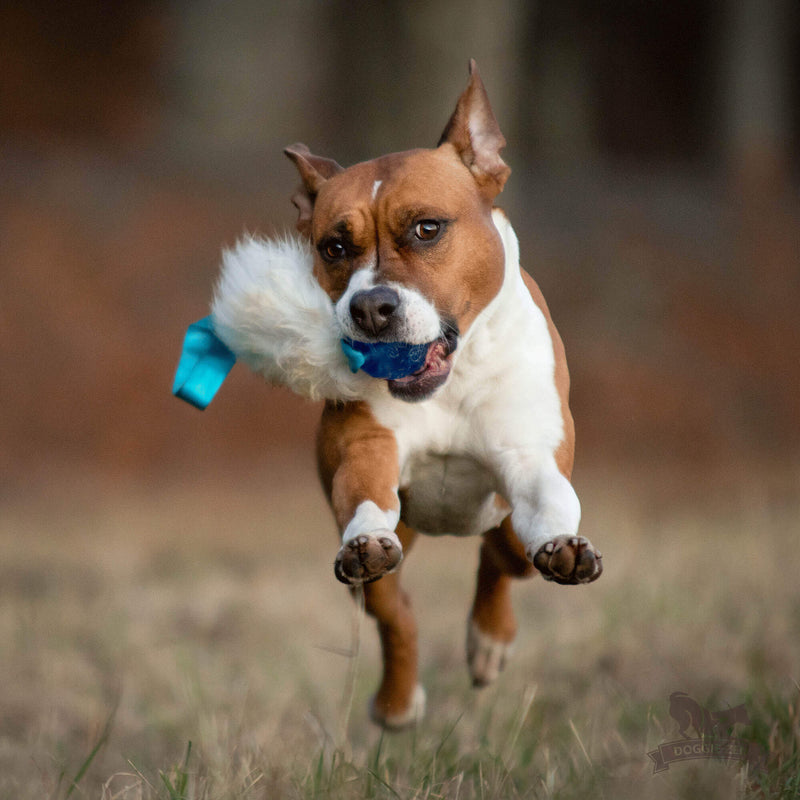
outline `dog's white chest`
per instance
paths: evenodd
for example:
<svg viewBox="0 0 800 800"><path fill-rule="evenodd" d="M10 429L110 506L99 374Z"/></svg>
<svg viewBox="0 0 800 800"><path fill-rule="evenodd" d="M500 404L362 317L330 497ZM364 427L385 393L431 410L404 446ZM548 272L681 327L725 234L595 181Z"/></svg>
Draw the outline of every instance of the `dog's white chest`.
<svg viewBox="0 0 800 800"><path fill-rule="evenodd" d="M420 453L411 458L406 465L401 481L403 489L402 518L412 528L426 534L478 535L497 525L508 512L508 507L496 494L496 483L492 474L473 458L467 455Z"/></svg>
<svg viewBox="0 0 800 800"><path fill-rule="evenodd" d="M417 405L392 399L387 390L368 401L378 422L394 432L398 447L403 520L424 533L479 534L497 525L509 512L516 488L554 470L553 454L563 437L563 417L555 384L553 345L544 316L534 304L520 276L516 241L506 224L500 227L509 261L503 288L462 339L449 381L434 397Z"/></svg>
<svg viewBox="0 0 800 800"><path fill-rule="evenodd" d="M424 403L410 404L385 396L370 403L377 420L393 431L397 443L400 473L401 517L412 528L426 534L478 535L498 524L508 512L508 506L497 496L498 482L483 456L485 449L485 434L479 421L483 414L471 405L478 393L471 390L474 379L468 364L468 353L462 353L447 384L439 394Z"/></svg>

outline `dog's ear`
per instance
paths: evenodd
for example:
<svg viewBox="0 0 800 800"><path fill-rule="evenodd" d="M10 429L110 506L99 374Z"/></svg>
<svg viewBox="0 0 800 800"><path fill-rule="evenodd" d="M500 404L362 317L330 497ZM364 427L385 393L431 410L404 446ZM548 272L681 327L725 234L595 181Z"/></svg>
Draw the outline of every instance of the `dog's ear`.
<svg viewBox="0 0 800 800"><path fill-rule="evenodd" d="M310 235L312 214L315 199L320 188L327 180L344 169L333 160L313 155L305 144L297 143L285 148L284 152L293 162L299 171L302 181L302 185L290 200L298 209L299 215L296 225L299 232Z"/></svg>
<svg viewBox="0 0 800 800"><path fill-rule="evenodd" d="M492 199L501 191L511 171L499 155L506 142L492 111L486 90L480 76L475 59L469 61L469 84L459 99L456 108L439 140L439 146L448 143L453 146L461 159L470 170L483 191Z"/></svg>

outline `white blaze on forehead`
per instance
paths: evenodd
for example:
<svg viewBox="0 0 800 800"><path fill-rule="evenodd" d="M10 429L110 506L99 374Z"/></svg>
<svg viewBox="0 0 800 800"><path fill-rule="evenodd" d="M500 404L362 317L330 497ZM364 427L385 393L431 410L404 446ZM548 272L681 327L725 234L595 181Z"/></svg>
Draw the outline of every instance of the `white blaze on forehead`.
<svg viewBox="0 0 800 800"><path fill-rule="evenodd" d="M382 183L382 181L381 180L377 180L373 182L372 195L373 201L376 197L379 189Z"/></svg>

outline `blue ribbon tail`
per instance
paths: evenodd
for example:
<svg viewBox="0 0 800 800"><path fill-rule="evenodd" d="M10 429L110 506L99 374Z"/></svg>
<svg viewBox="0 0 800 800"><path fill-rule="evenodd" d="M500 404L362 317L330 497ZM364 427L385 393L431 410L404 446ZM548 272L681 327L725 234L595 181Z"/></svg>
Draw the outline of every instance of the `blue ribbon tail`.
<svg viewBox="0 0 800 800"><path fill-rule="evenodd" d="M214 397L236 361L235 355L214 333L212 318L208 316L190 325L184 339L183 348L176 371L172 391L175 396L200 409L205 409Z"/></svg>

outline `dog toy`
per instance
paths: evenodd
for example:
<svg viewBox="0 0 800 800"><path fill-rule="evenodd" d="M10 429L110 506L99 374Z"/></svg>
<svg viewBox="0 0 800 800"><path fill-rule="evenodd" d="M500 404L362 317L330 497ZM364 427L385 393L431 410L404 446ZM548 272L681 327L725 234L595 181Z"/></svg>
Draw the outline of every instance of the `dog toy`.
<svg viewBox="0 0 800 800"><path fill-rule="evenodd" d="M430 343L420 344L413 344L402 342L376 342L372 343L343 338L340 343L353 374L360 369L372 377L393 380L408 376L418 371L424 366Z"/></svg>
<svg viewBox="0 0 800 800"><path fill-rule="evenodd" d="M173 394L198 408L207 408L237 359L271 383L280 384L308 399L363 400L381 386L370 378L393 380L413 374L424 366L430 343L381 342L369 343L343 338L332 301L313 276L313 256L309 242L294 236L271 240L248 237L223 254L221 272L215 288L210 315L189 326L173 384Z"/></svg>
<svg viewBox="0 0 800 800"><path fill-rule="evenodd" d="M232 351L215 335L210 315L190 325L185 336L183 348L173 383L173 394L200 409L205 409L211 401L235 363L236 358Z"/></svg>

